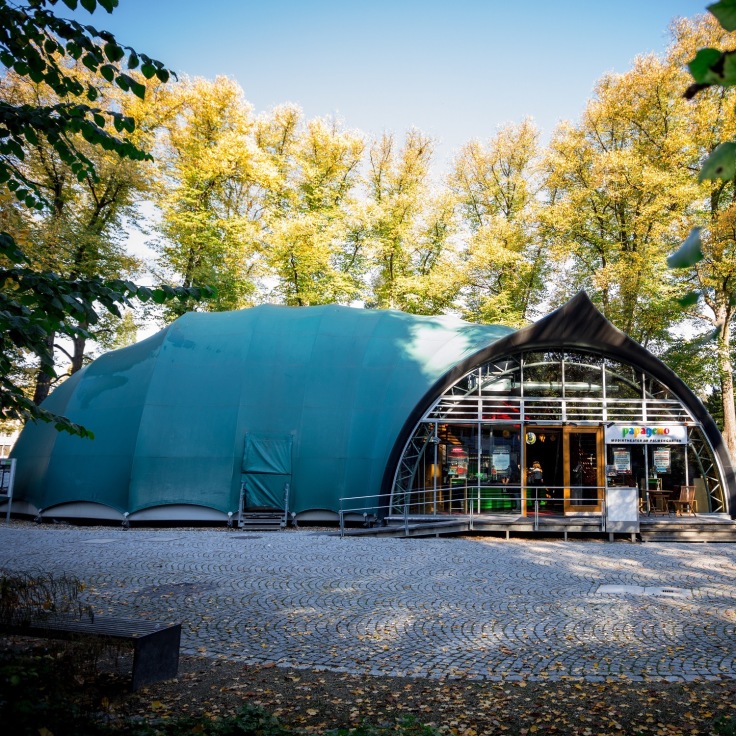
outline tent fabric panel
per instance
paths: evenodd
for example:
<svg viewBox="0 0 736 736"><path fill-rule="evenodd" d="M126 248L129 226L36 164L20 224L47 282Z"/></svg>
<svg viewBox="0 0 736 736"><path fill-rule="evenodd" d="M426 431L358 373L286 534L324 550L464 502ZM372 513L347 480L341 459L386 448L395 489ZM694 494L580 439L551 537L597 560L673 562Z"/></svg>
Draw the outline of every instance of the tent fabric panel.
<svg viewBox="0 0 736 736"><path fill-rule="evenodd" d="M239 503L239 484L234 482L231 456L209 456L195 458L173 457L146 457L137 459L130 483L129 506L128 511L132 512L159 505L188 504L204 506L223 512L236 511Z"/></svg>
<svg viewBox="0 0 736 736"><path fill-rule="evenodd" d="M76 453L55 453L50 460L48 472L41 489L41 502L37 505L42 508L69 502L94 502L124 512L128 506L128 490L127 483L118 483L114 480L120 477L125 478L129 477L130 459L126 454L97 455L91 456L78 450ZM63 485L51 482L51 479L63 477L65 481Z"/></svg>
<svg viewBox="0 0 736 736"><path fill-rule="evenodd" d="M244 505L246 509L284 509L285 484L291 481L291 475L247 473L242 475L245 488Z"/></svg>
<svg viewBox="0 0 736 736"><path fill-rule="evenodd" d="M261 473L287 475L291 474L293 439L291 435L283 436L272 436L255 433L247 433L246 438L243 462L243 473Z"/></svg>
<svg viewBox="0 0 736 736"><path fill-rule="evenodd" d="M94 440L57 432L52 425L44 425L41 444L49 448L43 473L25 469L41 461L38 457L33 460L24 453L21 441L30 427L25 428L14 451L21 473L16 476L18 497L31 502L41 509L60 502L91 501L120 510L127 507L128 484L140 419L149 380L163 335L160 333L139 343L104 355L65 381L43 402L43 407L66 416L94 433ZM37 448L39 443L32 439L31 444Z"/></svg>
<svg viewBox="0 0 736 736"><path fill-rule="evenodd" d="M55 484L49 474L49 466L57 440L62 436L52 425L42 422L29 422L24 427L13 448L12 457L17 459L14 495L16 499L26 500L37 508L43 508L46 483ZM56 413L65 414L67 404L84 373L84 369L69 378L56 388L44 403L44 407Z"/></svg>
<svg viewBox="0 0 736 736"><path fill-rule="evenodd" d="M176 322L169 329L171 333L162 346L150 387L150 395L155 402L166 405L178 405L184 402L191 407L230 406L238 400L240 387L243 377L243 367L240 347L230 337L230 330L226 330L222 324L215 324L212 329L203 334L198 330L192 339L184 339L181 334L189 324L185 321L181 325Z"/></svg>
<svg viewBox="0 0 736 736"><path fill-rule="evenodd" d="M224 450L234 451L232 438L237 422L237 406L192 407L185 403L174 405L162 405L155 403L149 403L142 414L137 439L136 458L154 457L195 458L222 455Z"/></svg>
<svg viewBox="0 0 736 736"><path fill-rule="evenodd" d="M130 458L127 473L123 463L116 466L116 479L101 472L101 484L118 501L125 490L129 512L158 505L189 503L228 512L237 508L247 435L292 436L292 510L338 509L340 496L376 494L394 441L409 411L451 363L464 355L470 345L487 345L499 337L499 329L460 322L380 310L359 310L333 305L305 308L264 305L235 313L189 313L146 342L105 356L89 366L94 369L72 397L71 418L79 422L89 411L109 414L100 423L93 457L113 456L112 447ZM261 457L254 467L269 476L287 467L273 457ZM68 479L56 475L50 482L62 489ZM119 422L108 418L120 412Z"/></svg>

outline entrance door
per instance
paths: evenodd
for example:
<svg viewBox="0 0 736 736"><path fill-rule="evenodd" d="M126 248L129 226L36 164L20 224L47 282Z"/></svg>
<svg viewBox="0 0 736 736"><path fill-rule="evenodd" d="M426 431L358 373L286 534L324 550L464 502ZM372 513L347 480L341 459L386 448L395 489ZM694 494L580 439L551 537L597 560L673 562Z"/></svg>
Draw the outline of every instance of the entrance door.
<svg viewBox="0 0 736 736"><path fill-rule="evenodd" d="M604 494L605 468L605 451L602 427L589 427L583 428L565 426L563 432L564 513L597 514L601 513Z"/></svg>
<svg viewBox="0 0 736 736"><path fill-rule="evenodd" d="M529 425L525 426L525 450L523 480L523 509L525 513L538 508L540 513L551 514L561 514L563 510L564 490L563 455L562 428L558 426Z"/></svg>
<svg viewBox="0 0 736 736"><path fill-rule="evenodd" d="M243 511L287 510L288 502L286 494L291 481L292 449L293 439L291 435L268 435L257 433L246 434L241 478L243 485Z"/></svg>

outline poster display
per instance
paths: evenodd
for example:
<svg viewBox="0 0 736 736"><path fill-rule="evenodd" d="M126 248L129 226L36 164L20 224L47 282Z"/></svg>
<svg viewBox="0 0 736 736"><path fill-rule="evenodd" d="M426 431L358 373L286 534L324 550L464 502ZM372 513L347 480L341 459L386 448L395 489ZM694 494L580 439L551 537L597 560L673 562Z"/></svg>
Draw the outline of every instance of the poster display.
<svg viewBox="0 0 736 736"><path fill-rule="evenodd" d="M654 469L658 473L669 473L671 466L671 452L670 448L662 447L658 447L653 450L652 457Z"/></svg>
<svg viewBox="0 0 736 736"><path fill-rule="evenodd" d="M448 475L456 477L467 477L468 470L469 458L467 451L461 447L454 447L449 451L448 464Z"/></svg>
<svg viewBox="0 0 736 736"><path fill-rule="evenodd" d="M494 449L492 456L492 467L499 473L505 473L510 466L510 454L508 449Z"/></svg>
<svg viewBox="0 0 736 736"><path fill-rule="evenodd" d="M631 473L631 451L624 448L614 448L613 453L614 465L618 473Z"/></svg>

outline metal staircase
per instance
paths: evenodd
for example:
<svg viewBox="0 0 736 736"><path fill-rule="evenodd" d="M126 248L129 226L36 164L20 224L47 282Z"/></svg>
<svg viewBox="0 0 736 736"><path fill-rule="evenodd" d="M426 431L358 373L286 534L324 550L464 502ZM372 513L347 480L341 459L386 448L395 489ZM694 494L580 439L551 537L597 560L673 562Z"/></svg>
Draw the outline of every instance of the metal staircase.
<svg viewBox="0 0 736 736"><path fill-rule="evenodd" d="M245 530L252 531L276 531L285 528L284 517L283 512L243 512L238 519L238 527Z"/></svg>

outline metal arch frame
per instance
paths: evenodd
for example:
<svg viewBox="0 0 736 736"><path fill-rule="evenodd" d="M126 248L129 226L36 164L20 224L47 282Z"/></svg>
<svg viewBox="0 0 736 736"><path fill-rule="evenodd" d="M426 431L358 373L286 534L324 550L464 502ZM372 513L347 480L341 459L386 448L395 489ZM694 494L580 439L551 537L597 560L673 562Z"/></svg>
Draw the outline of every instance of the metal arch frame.
<svg viewBox="0 0 736 736"><path fill-rule="evenodd" d="M710 446L717 471L724 485L723 501L732 515L736 512L736 473L721 434L710 415L697 397L675 373L657 358L610 323L595 307L585 292L579 292L575 297L558 309L532 325L502 338L492 345L474 354L452 368L428 391L406 420L396 440L384 473L381 491L382 498L389 503L404 448L408 445L426 414L454 384L480 365L520 353L536 351L555 351L588 352L629 364L663 384L701 427L705 439Z"/></svg>
<svg viewBox="0 0 736 736"><path fill-rule="evenodd" d="M688 448L691 452L698 466L711 502L711 508L714 513L725 513L725 495L717 471L714 467L714 457L712 451L707 442L699 432L695 433L696 427L690 427L688 431Z"/></svg>
<svg viewBox="0 0 736 736"><path fill-rule="evenodd" d="M437 445L433 440L436 436L436 422L420 422L420 426L424 425L426 429L424 436L415 431L409 439L406 444L396 471L395 482L393 488L397 490L391 494L391 504L389 513L403 513L407 500L407 496L411 493L421 460L428 447ZM411 450L411 454L406 454Z"/></svg>

